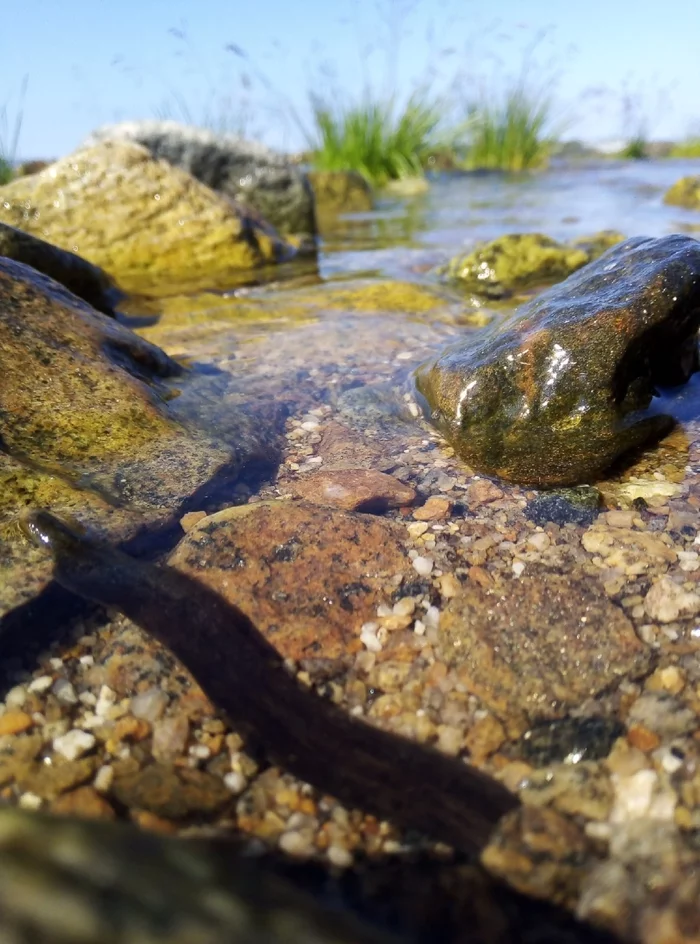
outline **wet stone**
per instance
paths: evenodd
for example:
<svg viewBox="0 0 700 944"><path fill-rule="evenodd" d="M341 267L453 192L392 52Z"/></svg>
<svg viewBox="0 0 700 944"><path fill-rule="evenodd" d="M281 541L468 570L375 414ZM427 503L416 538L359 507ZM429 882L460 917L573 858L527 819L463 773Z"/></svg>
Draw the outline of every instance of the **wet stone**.
<svg viewBox="0 0 700 944"><path fill-rule="evenodd" d="M195 814L210 814L219 810L231 800L231 794L221 779L204 771L189 769L176 770L168 765L154 763L134 773L116 777L110 791L119 803L129 808L142 809L164 818L177 820Z"/></svg>
<svg viewBox="0 0 700 944"><path fill-rule="evenodd" d="M601 475L618 457L669 431L674 421L660 413L645 413L658 387L683 385L698 367L696 336L700 318L700 243L683 235L656 239L638 238L627 240L557 286L546 291L480 336L450 346L442 355L419 368L415 377L427 411L464 460L477 471L533 486L581 484Z"/></svg>
<svg viewBox="0 0 700 944"><path fill-rule="evenodd" d="M114 306L120 294L107 274L99 268L74 253L57 247L39 238L7 224L0 223L0 255L27 265L62 284L66 288L96 309L108 315L114 315Z"/></svg>
<svg viewBox="0 0 700 944"><path fill-rule="evenodd" d="M593 581L546 574L507 582L495 590L466 585L441 613L439 650L443 659L458 670L460 681L500 717L514 721L524 713L533 721L563 717L567 709L607 688L622 678L639 676L648 664L648 655L622 610L610 602L600 586Z"/></svg>
<svg viewBox="0 0 700 944"><path fill-rule="evenodd" d="M359 650L361 625L376 617L376 607L394 590L388 581L409 571L409 563L401 545L402 527L374 516L346 512L303 501L262 503L231 508L204 519L189 532L173 553L169 563L217 591L246 614L283 656L295 659L337 658Z"/></svg>
<svg viewBox="0 0 700 944"><path fill-rule="evenodd" d="M564 718L534 726L523 735L513 747L513 753L537 767L545 766L557 762L577 763L584 760L595 760L607 757L617 738L624 734L624 725L615 718L590 717L588 718Z"/></svg>
<svg viewBox="0 0 700 944"><path fill-rule="evenodd" d="M525 509L525 516L539 526L552 522L560 526L569 523L585 527L590 526L596 519L600 511L602 496L597 489L587 486L576 488L561 489L543 493L528 502Z"/></svg>
<svg viewBox="0 0 700 944"><path fill-rule="evenodd" d="M290 490L295 496L320 504L326 504L350 511L381 514L392 508L410 506L417 499L415 490L389 475L377 471L365 469L337 469L328 471L320 471L290 484Z"/></svg>

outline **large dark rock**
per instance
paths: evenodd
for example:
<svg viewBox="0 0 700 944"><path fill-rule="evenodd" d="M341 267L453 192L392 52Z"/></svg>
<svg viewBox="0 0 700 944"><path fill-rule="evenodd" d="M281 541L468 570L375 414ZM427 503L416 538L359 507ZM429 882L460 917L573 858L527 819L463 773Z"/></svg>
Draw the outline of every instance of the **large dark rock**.
<svg viewBox="0 0 700 944"><path fill-rule="evenodd" d="M216 134L208 130L182 125L174 121L145 120L125 122L98 128L88 140L88 144L109 140L126 140L136 142L147 148L152 155L186 171L207 186L255 209L282 234L311 237L316 233L313 194L306 176L285 157L256 142L251 142L233 134Z"/></svg>
<svg viewBox="0 0 700 944"><path fill-rule="evenodd" d="M77 255L14 227L0 222L0 255L26 264L61 283L73 293L81 298L103 313L111 315L119 294L111 279L103 270Z"/></svg>
<svg viewBox="0 0 700 944"><path fill-rule="evenodd" d="M427 402L430 414L465 460L477 470L525 484L578 484L598 476L620 455L670 428L670 418L646 413L658 386L683 384L698 367L696 335L700 321L700 242L678 235L656 239L632 238L526 305L477 340L463 340L417 371L417 388Z"/></svg>

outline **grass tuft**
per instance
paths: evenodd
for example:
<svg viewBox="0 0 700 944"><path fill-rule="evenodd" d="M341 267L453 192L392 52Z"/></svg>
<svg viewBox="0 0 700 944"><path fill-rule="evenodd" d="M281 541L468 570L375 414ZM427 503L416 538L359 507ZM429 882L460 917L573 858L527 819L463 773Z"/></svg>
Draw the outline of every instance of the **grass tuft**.
<svg viewBox="0 0 700 944"><path fill-rule="evenodd" d="M29 77L25 75L21 85L19 97L19 105L12 122L7 104L3 104L0 108L0 186L7 183L14 177L14 169L22 126L24 113L23 106Z"/></svg>
<svg viewBox="0 0 700 944"><path fill-rule="evenodd" d="M394 98L381 100L367 93L359 104L334 105L321 96L311 95L311 105L314 130L308 135L312 162L318 170L354 170L362 174L372 185L381 186L392 180L423 175L423 169L430 155L440 144L438 130L444 115L444 107L440 101L423 92L415 92L403 107L398 106Z"/></svg>
<svg viewBox="0 0 700 944"><path fill-rule="evenodd" d="M469 126L466 166L471 169L495 169L513 172L547 167L557 139L552 127L552 100L547 96L528 88L520 81L516 86L508 90L501 96L485 93L469 105L467 110Z"/></svg>

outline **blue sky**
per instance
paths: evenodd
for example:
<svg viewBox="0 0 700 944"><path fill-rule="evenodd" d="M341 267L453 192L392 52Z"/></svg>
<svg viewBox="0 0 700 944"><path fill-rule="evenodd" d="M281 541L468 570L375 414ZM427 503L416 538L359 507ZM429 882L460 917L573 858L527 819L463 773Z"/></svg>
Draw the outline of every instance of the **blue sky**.
<svg viewBox="0 0 700 944"><path fill-rule="evenodd" d="M430 78L438 90L457 89L456 101L463 103L479 84L499 85L521 69L525 50L535 45L529 59L529 77L552 91L569 136L595 140L618 138L644 121L652 138L679 137L700 126L700 0L587 0L584 4L553 0L323 0L244 0L21 0L0 0L0 107L6 106L5 128L0 113L0 135L6 137L17 111L23 78L28 77L19 152L22 157L54 157L71 151L96 125L117 120L168 115L220 121L278 147L301 148L304 142L299 122L308 122L308 88L337 97L340 89L357 96L365 84L406 95L415 84Z"/></svg>

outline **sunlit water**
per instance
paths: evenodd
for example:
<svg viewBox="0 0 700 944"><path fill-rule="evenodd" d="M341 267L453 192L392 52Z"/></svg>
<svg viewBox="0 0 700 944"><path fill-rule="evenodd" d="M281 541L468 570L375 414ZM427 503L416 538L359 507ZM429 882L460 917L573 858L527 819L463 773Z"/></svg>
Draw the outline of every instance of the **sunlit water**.
<svg viewBox="0 0 700 944"><path fill-rule="evenodd" d="M408 412L407 397L414 368L448 344L485 330L483 322L500 320L509 307L475 309L458 287L443 285L435 266L480 241L515 232L540 232L564 242L610 228L628 236L700 231L700 214L663 204L663 193L682 175L700 171L700 162L681 161L601 162L556 167L545 173L508 176L488 173L438 176L427 193L418 197L380 200L374 212L344 216L322 233L318 275L289 265L278 271L275 283L178 300L176 308L157 301L155 323L140 329L145 336L195 367L192 378L175 410L182 418L204 426L228 441L235 437L235 417L240 409L255 399L285 401L292 416L318 405L327 403L345 421L375 437L388 436L397 443L419 422ZM413 281L446 292L444 309L424 314L408 314L400 310L354 310L352 306L324 305L323 286L350 289L369 279ZM675 416L686 428L700 417L700 383L693 382L680 391L665 391L653 408ZM252 303L254 311L241 315L244 302Z"/></svg>

